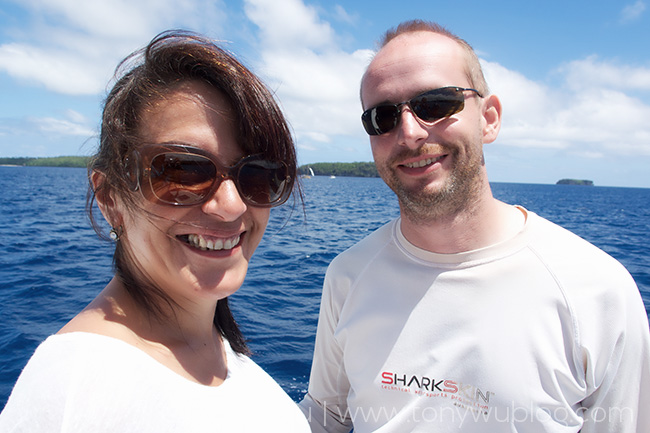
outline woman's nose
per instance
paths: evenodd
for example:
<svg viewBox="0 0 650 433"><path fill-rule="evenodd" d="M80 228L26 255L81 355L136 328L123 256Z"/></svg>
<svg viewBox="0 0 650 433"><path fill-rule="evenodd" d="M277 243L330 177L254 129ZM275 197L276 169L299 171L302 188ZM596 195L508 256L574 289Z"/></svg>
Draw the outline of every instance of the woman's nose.
<svg viewBox="0 0 650 433"><path fill-rule="evenodd" d="M225 178L220 184L209 200L202 204L202 210L207 214L218 216L225 221L234 221L247 211L247 206L241 197L233 179Z"/></svg>

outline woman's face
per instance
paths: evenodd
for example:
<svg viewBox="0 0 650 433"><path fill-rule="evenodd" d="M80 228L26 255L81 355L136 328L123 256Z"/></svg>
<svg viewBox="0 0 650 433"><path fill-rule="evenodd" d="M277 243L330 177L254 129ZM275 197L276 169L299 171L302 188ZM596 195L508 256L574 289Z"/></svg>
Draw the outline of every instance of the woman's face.
<svg viewBox="0 0 650 433"><path fill-rule="evenodd" d="M123 239L129 242L127 246L138 262L138 268L145 272L146 276L181 306L202 301L208 298L214 301L230 295L240 287L246 274L249 260L261 240L269 218L269 209L249 206L243 202L232 179L225 179L206 203L190 207L155 204L141 198L141 210L122 212L124 229ZM237 142L235 122L230 104L223 94L201 82L187 82L180 85L163 99L145 109L139 130L140 142L148 144L181 144L197 147L214 154L223 165L230 166L245 156Z"/></svg>

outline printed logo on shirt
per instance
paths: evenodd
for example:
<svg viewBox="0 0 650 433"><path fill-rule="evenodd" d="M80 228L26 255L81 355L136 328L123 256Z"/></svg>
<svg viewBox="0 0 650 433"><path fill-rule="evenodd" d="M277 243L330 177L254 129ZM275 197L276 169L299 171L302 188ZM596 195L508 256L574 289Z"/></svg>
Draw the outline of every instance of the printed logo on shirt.
<svg viewBox="0 0 650 433"><path fill-rule="evenodd" d="M425 376L400 373L389 371L385 371L381 373L380 384L382 390L410 393L423 397L434 398L446 398L452 400L454 405L464 408L481 411L488 411L490 403L490 398L494 396L494 392L482 389L477 386L449 379L436 379Z"/></svg>

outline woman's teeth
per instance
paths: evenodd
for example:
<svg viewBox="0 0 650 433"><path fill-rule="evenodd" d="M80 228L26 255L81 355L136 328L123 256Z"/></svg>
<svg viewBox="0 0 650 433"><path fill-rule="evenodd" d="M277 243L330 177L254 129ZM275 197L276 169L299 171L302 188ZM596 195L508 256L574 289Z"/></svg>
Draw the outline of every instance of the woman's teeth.
<svg viewBox="0 0 650 433"><path fill-rule="evenodd" d="M220 250L229 250L233 248L238 244L240 240L240 235L229 239L205 239L202 235L196 234L191 234L187 236L188 243L192 246L198 248L202 250L209 250L213 251Z"/></svg>
<svg viewBox="0 0 650 433"><path fill-rule="evenodd" d="M439 157L435 158L429 158L422 160L410 163L403 164L407 167L410 168L420 168L431 164L441 159L443 157Z"/></svg>

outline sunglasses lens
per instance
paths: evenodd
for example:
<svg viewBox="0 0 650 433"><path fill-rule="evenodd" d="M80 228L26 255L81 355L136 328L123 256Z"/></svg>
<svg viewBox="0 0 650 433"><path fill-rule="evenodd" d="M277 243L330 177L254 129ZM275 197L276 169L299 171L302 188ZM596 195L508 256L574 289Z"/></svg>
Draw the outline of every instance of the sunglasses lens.
<svg viewBox="0 0 650 433"><path fill-rule="evenodd" d="M410 106L418 117L424 121L432 121L451 116L461 111L464 107L464 96L462 92L452 88L439 89L417 96L410 101Z"/></svg>
<svg viewBox="0 0 650 433"><path fill-rule="evenodd" d="M156 198L165 203L179 205L189 205L201 202L210 192L217 177L217 170L213 162L209 159L199 155L169 152L160 154L154 157L151 162L151 170L149 178L151 189Z"/></svg>
<svg viewBox="0 0 650 433"><path fill-rule="evenodd" d="M399 113L399 109L394 105L380 105L364 112L362 116L362 122L366 131L370 135L379 135L390 131L397 125Z"/></svg>
<svg viewBox="0 0 650 433"><path fill-rule="evenodd" d="M172 205L189 206L202 204L208 200L224 179L232 179L243 201L250 205L264 207L274 206L284 203L290 195L293 183L286 164L262 159L258 156L250 156L231 167L221 166L219 162L201 149L195 149L188 146L171 144L162 146L151 145L145 148L144 161L149 161L148 166L143 172L139 181L143 195L150 201Z"/></svg>
<svg viewBox="0 0 650 433"><path fill-rule="evenodd" d="M244 163L240 168L237 178L238 186L243 199L251 204L261 206L275 205L283 203L288 197L290 190L290 186L288 180L288 169L284 163L264 160L251 160Z"/></svg>
<svg viewBox="0 0 650 433"><path fill-rule="evenodd" d="M419 119L429 122L450 116L463 110L464 106L464 99L463 90L471 90L452 87L435 89L415 97L409 101L398 105L388 104L375 107L365 111L362 115L362 122L366 132L370 135L380 135L389 132L397 126L401 112L401 106L407 103Z"/></svg>

